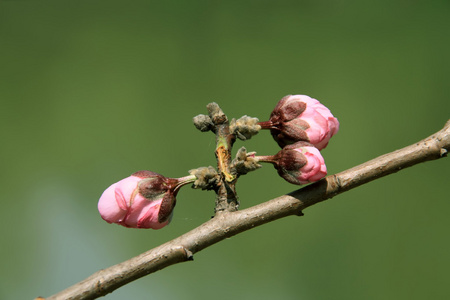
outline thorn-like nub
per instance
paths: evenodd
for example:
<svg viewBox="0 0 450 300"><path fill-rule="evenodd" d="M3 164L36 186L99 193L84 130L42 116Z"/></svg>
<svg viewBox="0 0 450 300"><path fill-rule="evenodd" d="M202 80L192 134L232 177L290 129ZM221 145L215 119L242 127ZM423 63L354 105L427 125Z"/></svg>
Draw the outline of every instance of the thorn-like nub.
<svg viewBox="0 0 450 300"><path fill-rule="evenodd" d="M193 261L194 259L193 253L188 249L186 248L184 248L186 255L187 260L189 261Z"/></svg>

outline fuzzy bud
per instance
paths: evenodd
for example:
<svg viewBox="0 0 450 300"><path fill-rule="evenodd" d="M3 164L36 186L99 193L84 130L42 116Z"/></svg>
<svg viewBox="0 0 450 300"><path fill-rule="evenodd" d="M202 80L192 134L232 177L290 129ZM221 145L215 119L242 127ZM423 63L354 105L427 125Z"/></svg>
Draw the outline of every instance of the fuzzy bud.
<svg viewBox="0 0 450 300"><path fill-rule="evenodd" d="M273 137L280 147L300 141L305 141L310 143L320 150L324 149L327 145L331 137L337 133L339 129L339 122L331 113L329 109L322 104L317 100L305 95L288 95L280 100L271 114L269 121L257 123L264 129L270 129L271 133Z"/></svg>
<svg viewBox="0 0 450 300"><path fill-rule="evenodd" d="M247 140L258 133L261 128L261 126L257 124L259 120L256 118L250 117L246 115L242 117L236 120L237 119L232 119L230 123L230 132L236 135L239 139L243 140Z"/></svg>
<svg viewBox="0 0 450 300"><path fill-rule="evenodd" d="M216 188L217 184L220 181L219 176L216 170L211 166L207 167L202 167L195 169L190 170L189 173L197 178L194 182L193 184L193 188L198 189L206 190L210 190Z"/></svg>
<svg viewBox="0 0 450 300"><path fill-rule="evenodd" d="M211 120L211 118L207 115L200 114L200 115L195 116L193 119L194 124L197 129L203 132L204 132L208 131L212 129L214 125Z"/></svg>
<svg viewBox="0 0 450 300"><path fill-rule="evenodd" d="M241 147L238 151L235 158L233 160L231 164L231 168L235 174L243 175L248 173L248 172L256 170L260 168L261 168L261 166L258 161L255 157L256 152L251 152L247 153L247 151L245 147Z"/></svg>

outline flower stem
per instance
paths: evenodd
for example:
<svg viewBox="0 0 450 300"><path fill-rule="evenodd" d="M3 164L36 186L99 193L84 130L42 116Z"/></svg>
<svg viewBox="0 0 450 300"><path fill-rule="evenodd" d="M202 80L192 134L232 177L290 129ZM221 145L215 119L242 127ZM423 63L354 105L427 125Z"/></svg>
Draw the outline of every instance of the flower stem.
<svg viewBox="0 0 450 300"><path fill-rule="evenodd" d="M273 123L273 122L269 120L269 121L258 122L257 125L261 126L261 129L272 129L276 128Z"/></svg>
<svg viewBox="0 0 450 300"><path fill-rule="evenodd" d="M273 155L269 155L267 156L255 156L254 159L255 159L259 162L263 162L275 164L277 163L277 160L275 156Z"/></svg>
<svg viewBox="0 0 450 300"><path fill-rule="evenodd" d="M189 176L182 177L177 179L177 183L174 189L174 191L176 191L183 186L191 183L195 182L196 179L197 181L197 177L194 175L187 175Z"/></svg>

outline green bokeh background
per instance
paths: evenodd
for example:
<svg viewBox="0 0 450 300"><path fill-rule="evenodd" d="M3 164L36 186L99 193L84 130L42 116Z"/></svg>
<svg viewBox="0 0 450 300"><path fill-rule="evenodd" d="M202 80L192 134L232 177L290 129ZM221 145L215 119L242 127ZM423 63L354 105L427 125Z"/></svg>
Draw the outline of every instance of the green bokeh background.
<svg viewBox="0 0 450 300"><path fill-rule="evenodd" d="M341 129L323 152L330 175L385 153L409 145L439 130L450 116L449 94L450 8L449 0L403 1L310 1L0 1L1 200L2 204L0 299L30 299L53 294L102 269L130 258L186 232L209 219L213 212L214 194L185 188L180 192L172 225L160 230L136 230L108 224L101 219L95 205L104 188L138 170L147 169L172 177L184 177L189 169L214 164L214 135L197 131L190 118L204 112L206 103L216 100L231 119L245 114L266 120L278 100L286 94L307 94L326 104L341 123ZM304 218L289 217L240 234L196 254L194 262L175 265L120 288L104 299L446 299L450 282L449 193L449 160L445 159L422 164L368 184L306 210ZM297 189L277 176L272 166L267 166L240 179L237 187L243 209ZM235 144L264 155L279 151L268 132L262 132L251 140Z"/></svg>

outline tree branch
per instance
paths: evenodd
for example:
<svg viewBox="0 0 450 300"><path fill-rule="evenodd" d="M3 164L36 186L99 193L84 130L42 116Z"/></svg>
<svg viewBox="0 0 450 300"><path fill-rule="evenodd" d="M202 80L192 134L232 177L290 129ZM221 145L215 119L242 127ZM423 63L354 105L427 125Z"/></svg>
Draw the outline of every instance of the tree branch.
<svg viewBox="0 0 450 300"><path fill-rule="evenodd" d="M128 260L95 273L84 280L46 299L93 299L103 296L132 281L176 263L192 260L194 254L224 239L260 225L291 215L302 215L302 210L310 206L366 183L422 162L438 159L446 155L450 147L450 119L442 130L423 140L399 150L389 153L337 174L328 176L322 180L286 195L281 196L250 208L239 211L231 212L224 211L217 214L214 218L185 234L166 243Z"/></svg>

